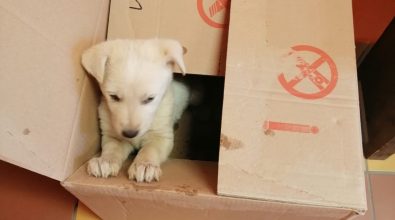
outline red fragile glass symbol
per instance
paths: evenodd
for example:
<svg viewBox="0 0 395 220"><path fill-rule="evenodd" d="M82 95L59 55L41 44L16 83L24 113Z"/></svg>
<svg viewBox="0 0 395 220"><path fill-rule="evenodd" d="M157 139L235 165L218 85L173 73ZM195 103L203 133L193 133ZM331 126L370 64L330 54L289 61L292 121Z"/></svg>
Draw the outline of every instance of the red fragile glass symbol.
<svg viewBox="0 0 395 220"><path fill-rule="evenodd" d="M208 15L206 12L203 5L203 0L197 0L197 7L199 14L201 17L206 23L212 27L217 28L224 28L226 24L220 23L215 21L213 18L215 15L221 12L225 13L227 8L229 4L229 0L215 0L208 8Z"/></svg>
<svg viewBox="0 0 395 220"><path fill-rule="evenodd" d="M322 98L328 95L335 87L338 79L338 75L337 68L333 60L328 54L321 50L315 47L307 45L299 45L292 47L292 50L298 52L305 51L317 54L320 57L310 64L303 59L302 57L298 56L297 61L296 67L300 70L300 73L288 80L285 78L285 74L281 73L278 77L280 84L291 94L298 97L306 99L317 99ZM306 79L310 81L317 88L317 92L309 93L297 90L296 85ZM318 68L323 65L328 65L330 72L329 74L330 78L321 73Z"/></svg>

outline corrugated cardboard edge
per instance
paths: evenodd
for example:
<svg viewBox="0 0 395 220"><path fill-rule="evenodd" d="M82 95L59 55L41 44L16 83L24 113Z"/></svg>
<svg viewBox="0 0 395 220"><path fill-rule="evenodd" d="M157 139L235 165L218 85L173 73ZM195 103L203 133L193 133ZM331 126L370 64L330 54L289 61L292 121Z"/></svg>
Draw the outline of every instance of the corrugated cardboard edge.
<svg viewBox="0 0 395 220"><path fill-rule="evenodd" d="M348 208L335 207L311 206L307 204L297 204L285 202L269 201L263 201L241 198L217 196L215 192L216 182L217 164L208 162L171 159L162 166L164 175L160 182L148 184L137 184L127 179L125 167L121 172L119 176L107 179L100 179L87 176L85 165L61 184L103 219L130 219L134 218L155 219L152 215L156 215L162 219L177 219L181 217L191 219L218 219L226 216L226 219L242 219L247 213L253 219L271 218L284 219L306 220L321 217L325 219L347 219L358 214Z"/></svg>
<svg viewBox="0 0 395 220"><path fill-rule="evenodd" d="M358 116L356 120L358 120L360 125L360 131L358 132L359 136L360 143L359 150L361 169L360 173L361 172L363 172L366 177L367 166L366 159L365 161L363 149L364 131L363 125L364 121L363 121L362 117L365 117L365 112L361 113L361 109L360 111L357 111L357 116ZM356 85L357 89L356 95L357 105L360 109L361 108L361 104L363 105L363 103L361 103L361 98L362 93L359 92L360 88L357 71L358 64L357 63L359 59L355 53L355 63L352 64L355 71L354 80L353 80ZM367 194L363 194L363 201L364 205L363 209L358 212L360 214L364 214L367 212L368 206L368 201L366 195ZM366 182L362 180L361 185L362 183L362 190L363 188L366 193ZM352 39L355 39L355 35L354 30L351 34ZM354 21L355 20L351 19L351 24L353 28L354 26ZM353 4L351 0L350 2L351 6Z"/></svg>
<svg viewBox="0 0 395 220"><path fill-rule="evenodd" d="M260 200L263 201L277 203L290 205L303 206L307 206L320 208L337 209L350 211L350 216L354 215L363 215L366 213L367 209L362 209L346 207L340 205L336 206L335 205L333 206L323 205L316 203L310 203L307 201L285 201L273 199L268 198L270 199L266 199ZM260 201L259 199L240 197L235 197L234 195L220 194L218 195L222 196L229 197L233 198L248 199ZM302 203L305 202L307 203ZM345 218L346 219L349 217Z"/></svg>
<svg viewBox="0 0 395 220"><path fill-rule="evenodd" d="M93 79L91 79L86 73L82 79L83 81L78 104L76 108L74 116L73 127L69 141L67 155L64 162L63 176L59 180L64 180L69 176L96 153L99 147L99 143L100 139L99 134L99 130L94 128L98 128L97 114L98 98L95 98L98 92L94 85ZM104 0L101 5L101 13L98 13L98 18L97 16L95 31L90 43L90 46L106 39L110 1ZM82 127L81 124L85 122L86 123L83 116L89 116L95 118L89 126L91 130L87 132L92 132L96 131L96 135L94 136L94 140L88 140L84 137L82 142L81 137L79 126ZM93 137L88 135L88 139ZM80 152L82 149L83 153Z"/></svg>

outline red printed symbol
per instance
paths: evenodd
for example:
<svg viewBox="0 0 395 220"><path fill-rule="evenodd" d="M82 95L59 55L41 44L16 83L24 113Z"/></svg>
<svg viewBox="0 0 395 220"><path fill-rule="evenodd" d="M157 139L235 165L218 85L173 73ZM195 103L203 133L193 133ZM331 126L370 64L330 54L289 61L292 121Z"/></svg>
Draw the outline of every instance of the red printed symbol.
<svg viewBox="0 0 395 220"><path fill-rule="evenodd" d="M289 123L276 122L270 121L265 121L264 126L263 126L266 131L269 130L274 131L272 130L286 131L302 133L309 133L316 134L319 132L319 128L315 126L305 125Z"/></svg>
<svg viewBox="0 0 395 220"><path fill-rule="evenodd" d="M229 0L217 0L211 1L212 3L207 5L209 7L205 7L203 3L204 0L197 0L197 7L199 14L204 21L209 25L215 28L223 28L227 25L223 22L225 19L225 14L227 10L229 4ZM208 13L206 12L208 9ZM207 2L209 1L204 1Z"/></svg>
<svg viewBox="0 0 395 220"><path fill-rule="evenodd" d="M336 66L334 62L328 54L321 50L317 48L307 45L299 45L292 47L292 51L290 55L295 52L298 53L305 52L312 53L320 57L310 64L306 60L301 57L297 55L297 62L296 67L299 69L300 73L291 78L287 80L284 73L281 73L278 77L279 82L289 93L295 96L306 99L317 99L322 98L328 95L335 87L337 82L338 74ZM304 80L308 80L312 83L315 88L316 92L311 93L304 91L300 91L295 87ZM329 68L328 73L318 71L318 69L325 66L326 64Z"/></svg>

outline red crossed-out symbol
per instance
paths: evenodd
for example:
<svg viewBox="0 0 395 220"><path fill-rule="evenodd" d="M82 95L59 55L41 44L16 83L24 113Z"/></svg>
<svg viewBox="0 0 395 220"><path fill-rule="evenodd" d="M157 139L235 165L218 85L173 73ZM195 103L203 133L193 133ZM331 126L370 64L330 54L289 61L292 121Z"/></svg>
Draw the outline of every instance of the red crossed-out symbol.
<svg viewBox="0 0 395 220"><path fill-rule="evenodd" d="M331 92L332 92L336 85L338 77L337 69L335 64L331 57L323 51L315 47L307 45L298 45L291 48L296 52L310 52L319 55L319 58L310 64L301 57L297 55L297 62L296 66L301 72L289 80L287 80L284 73L281 73L278 77L280 84L291 94L298 97L306 99L317 99L322 98L326 96ZM297 90L296 85L306 79L310 81L317 88L318 92L309 93ZM325 64L329 66L330 73L325 74L319 72L318 68ZM328 79L325 75L329 75Z"/></svg>
<svg viewBox="0 0 395 220"><path fill-rule="evenodd" d="M215 0L208 8L208 12L210 13L206 13L205 8L204 10L203 0L197 0L197 7L199 14L204 21L209 25L215 28L223 28L227 25L223 23L220 23L214 20L214 16L220 13L220 12L225 13L230 1L228 0Z"/></svg>

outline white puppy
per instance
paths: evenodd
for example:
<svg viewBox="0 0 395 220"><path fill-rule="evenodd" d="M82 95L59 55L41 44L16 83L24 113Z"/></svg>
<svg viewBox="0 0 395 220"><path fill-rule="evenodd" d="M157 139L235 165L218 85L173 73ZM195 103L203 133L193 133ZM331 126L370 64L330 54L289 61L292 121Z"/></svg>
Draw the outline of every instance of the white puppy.
<svg viewBox="0 0 395 220"><path fill-rule="evenodd" d="M183 84L172 80L173 68L176 63L184 74L185 68L183 60L183 48L176 40L151 39L147 40L120 40L108 41L94 46L82 54L82 63L85 69L97 80L103 95L99 110L100 123L102 134L102 149L101 156L93 158L88 162L88 173L93 176L105 178L117 175L123 163L134 149L140 149L128 171L129 178L141 182L150 182L154 180L158 181L161 174L160 164L166 160L172 149L174 140L173 125L180 117L187 105L189 97L188 88Z"/></svg>

